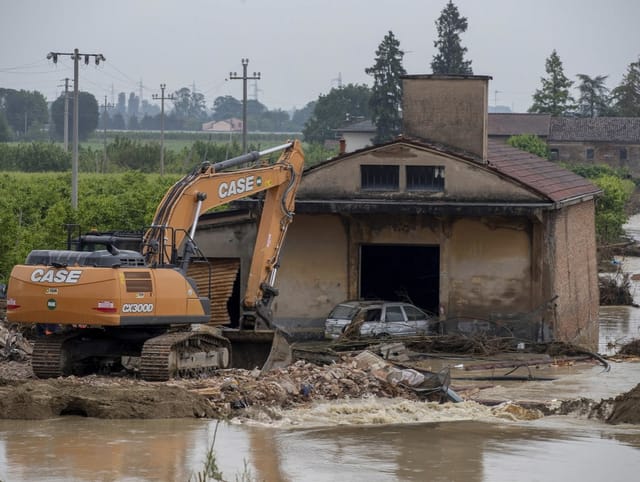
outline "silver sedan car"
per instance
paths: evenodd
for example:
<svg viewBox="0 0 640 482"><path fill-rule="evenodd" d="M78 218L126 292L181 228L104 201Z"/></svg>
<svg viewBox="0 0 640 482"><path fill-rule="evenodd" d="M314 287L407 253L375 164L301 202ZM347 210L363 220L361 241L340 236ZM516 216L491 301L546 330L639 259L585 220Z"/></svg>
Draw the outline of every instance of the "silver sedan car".
<svg viewBox="0 0 640 482"><path fill-rule="evenodd" d="M360 336L371 337L389 337L433 334L437 329L438 320L411 304L407 303L376 300L372 301L363 301L353 300L338 304L331 312L325 322L325 339L338 339L352 323Z"/></svg>

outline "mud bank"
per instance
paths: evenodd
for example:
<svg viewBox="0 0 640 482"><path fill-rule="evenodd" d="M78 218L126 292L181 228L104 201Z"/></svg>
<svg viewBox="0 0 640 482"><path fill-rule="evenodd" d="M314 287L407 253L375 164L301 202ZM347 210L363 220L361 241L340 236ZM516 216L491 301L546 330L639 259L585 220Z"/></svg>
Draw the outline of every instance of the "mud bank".
<svg viewBox="0 0 640 482"><path fill-rule="evenodd" d="M28 362L0 362L0 419L45 419L68 415L76 415L109 419L194 418L221 418L250 417L273 418L272 414L285 410L310 408L327 401L345 401L365 398L392 399L415 401L426 400L420 393L401 385L388 383L364 369L358 367L354 360L347 358L339 363L322 366L300 361L290 366L262 374L257 370L223 370L208 378L162 382L146 382L129 377L97 376L77 377L43 380L34 379ZM559 402L522 404L522 409L539 411L541 415L570 415L589 418L613 424L623 423L640 424L640 384L628 392L607 400L596 401L584 398ZM465 400L473 400L473 394L461 392Z"/></svg>
<svg viewBox="0 0 640 482"><path fill-rule="evenodd" d="M263 375L257 370L223 370L208 378L156 382L147 382L128 377L107 377L95 375L44 380L35 380L27 362L0 362L0 418L15 419L45 419L69 414L111 419L116 418L189 418L193 417L230 418L242 415L246 408L272 408L285 409L307 405L319 401L359 398L368 396L388 398L398 397L413 400L419 399L417 394L406 388L381 381L364 370L357 368L350 361L327 366L320 366L300 361L288 367L271 371Z"/></svg>

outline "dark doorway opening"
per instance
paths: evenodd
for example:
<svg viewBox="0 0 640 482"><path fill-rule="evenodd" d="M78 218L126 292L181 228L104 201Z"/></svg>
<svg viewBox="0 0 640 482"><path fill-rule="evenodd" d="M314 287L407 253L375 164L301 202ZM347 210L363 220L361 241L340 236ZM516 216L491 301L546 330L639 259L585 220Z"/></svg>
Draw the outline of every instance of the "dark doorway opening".
<svg viewBox="0 0 640 482"><path fill-rule="evenodd" d="M227 310L229 314L230 323L230 327L235 328L239 328L239 324L241 313L240 304L241 306L240 293L240 278L241 270L238 268L233 287L232 293L227 302Z"/></svg>
<svg viewBox="0 0 640 482"><path fill-rule="evenodd" d="M360 294L362 298L375 299L383 299L391 301L407 301L434 314L438 314L439 302L439 292L440 270L439 266L440 250L439 246L381 245L362 245L360 263Z"/></svg>

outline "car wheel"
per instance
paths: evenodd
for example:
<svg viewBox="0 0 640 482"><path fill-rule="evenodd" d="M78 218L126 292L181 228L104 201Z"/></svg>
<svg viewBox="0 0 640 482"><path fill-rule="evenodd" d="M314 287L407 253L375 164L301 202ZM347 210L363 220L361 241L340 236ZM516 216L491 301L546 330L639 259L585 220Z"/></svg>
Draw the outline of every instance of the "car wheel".
<svg viewBox="0 0 640 482"><path fill-rule="evenodd" d="M376 335L375 334L375 338L383 339L387 339L391 337L390 336L388 333L380 333Z"/></svg>

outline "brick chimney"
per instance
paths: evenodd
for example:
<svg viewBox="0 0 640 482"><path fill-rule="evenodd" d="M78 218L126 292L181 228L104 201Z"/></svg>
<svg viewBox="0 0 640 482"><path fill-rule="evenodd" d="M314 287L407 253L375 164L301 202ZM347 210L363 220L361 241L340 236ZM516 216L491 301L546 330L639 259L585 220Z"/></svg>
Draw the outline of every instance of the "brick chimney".
<svg viewBox="0 0 640 482"><path fill-rule="evenodd" d="M403 132L405 136L418 138L428 141L445 144L453 148L469 152L486 161L487 157L488 91L489 76L457 75L408 75L403 77Z"/></svg>

